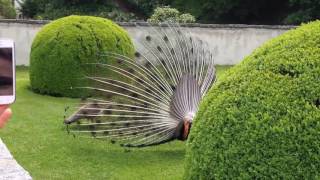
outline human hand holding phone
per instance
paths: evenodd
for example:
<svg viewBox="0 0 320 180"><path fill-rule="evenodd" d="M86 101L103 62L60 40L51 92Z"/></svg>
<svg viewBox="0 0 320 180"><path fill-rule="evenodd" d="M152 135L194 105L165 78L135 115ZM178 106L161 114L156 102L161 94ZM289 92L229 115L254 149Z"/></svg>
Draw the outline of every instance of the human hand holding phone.
<svg viewBox="0 0 320 180"><path fill-rule="evenodd" d="M11 116L12 115L12 111L11 110L8 106L9 105L0 105L0 128L3 128L6 123Z"/></svg>
<svg viewBox="0 0 320 180"><path fill-rule="evenodd" d="M15 62L14 47L14 43L12 40L6 39L0 39L0 128L4 127L5 123L7 122L10 117L12 113L11 110L8 105L13 103L15 99Z"/></svg>

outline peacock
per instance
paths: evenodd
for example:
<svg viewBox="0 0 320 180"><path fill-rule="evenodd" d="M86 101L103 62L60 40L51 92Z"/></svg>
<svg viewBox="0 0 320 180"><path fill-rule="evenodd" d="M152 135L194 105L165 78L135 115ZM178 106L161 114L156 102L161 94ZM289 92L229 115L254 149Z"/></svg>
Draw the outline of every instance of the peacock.
<svg viewBox="0 0 320 180"><path fill-rule="evenodd" d="M150 24L146 27L138 27L141 33L141 38L134 42L136 51L133 58L127 57L123 55L110 52L103 52L100 57L110 59L110 63L100 63L100 62L88 64L96 67L96 71L85 76L84 79L90 80L91 84L72 88L80 88L89 90L96 93L92 96L85 99L78 107L74 107L74 113L64 120L69 132L75 135L93 137L99 139L104 139L108 140L112 143L116 143L126 147L143 147L162 144L174 140L181 140L183 141L187 139L201 100L216 80L216 73L214 61L214 50L209 49L207 43L197 38L185 29L177 24L170 24L168 23L155 26ZM106 70L110 73L95 73Z"/></svg>

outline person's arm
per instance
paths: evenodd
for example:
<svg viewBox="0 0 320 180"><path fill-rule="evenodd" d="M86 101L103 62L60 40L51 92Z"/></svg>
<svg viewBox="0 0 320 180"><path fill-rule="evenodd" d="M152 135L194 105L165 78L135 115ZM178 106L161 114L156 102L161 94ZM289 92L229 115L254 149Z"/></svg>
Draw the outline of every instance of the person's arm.
<svg viewBox="0 0 320 180"><path fill-rule="evenodd" d="M12 113L10 107L9 109L8 105L0 105L0 128L3 128L5 124L11 116Z"/></svg>

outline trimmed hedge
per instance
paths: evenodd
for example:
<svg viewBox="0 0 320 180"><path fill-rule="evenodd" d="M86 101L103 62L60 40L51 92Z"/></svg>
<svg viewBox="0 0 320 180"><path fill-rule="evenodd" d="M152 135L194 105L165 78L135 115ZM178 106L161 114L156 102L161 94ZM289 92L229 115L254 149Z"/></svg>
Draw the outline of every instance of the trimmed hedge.
<svg viewBox="0 0 320 180"><path fill-rule="evenodd" d="M287 32L268 42L248 56L238 65L231 69L220 78L218 83L210 90L201 105L191 132L187 147L185 178L190 179L314 179L320 178L320 21L316 21Z"/></svg>
<svg viewBox="0 0 320 180"><path fill-rule="evenodd" d="M86 84L82 78L87 72L95 72L96 68L85 64L87 63L102 62L107 64L108 58L100 58L98 53L109 52L113 52L125 55L132 58L134 54L134 48L131 40L126 31L111 21L103 18L84 16L69 16L54 21L49 24L45 25L37 35L33 42L30 57L30 77L31 87L35 92L57 96L78 97L85 96L89 93L85 90L81 89L72 90L70 87L84 86Z"/></svg>

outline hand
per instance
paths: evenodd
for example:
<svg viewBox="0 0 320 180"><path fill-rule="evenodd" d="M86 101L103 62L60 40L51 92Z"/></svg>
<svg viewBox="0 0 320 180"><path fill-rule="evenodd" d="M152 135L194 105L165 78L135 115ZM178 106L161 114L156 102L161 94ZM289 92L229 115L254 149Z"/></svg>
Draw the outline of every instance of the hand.
<svg viewBox="0 0 320 180"><path fill-rule="evenodd" d="M8 105L0 105L0 128L4 127L5 124L11 116L12 113L10 107L9 109Z"/></svg>

